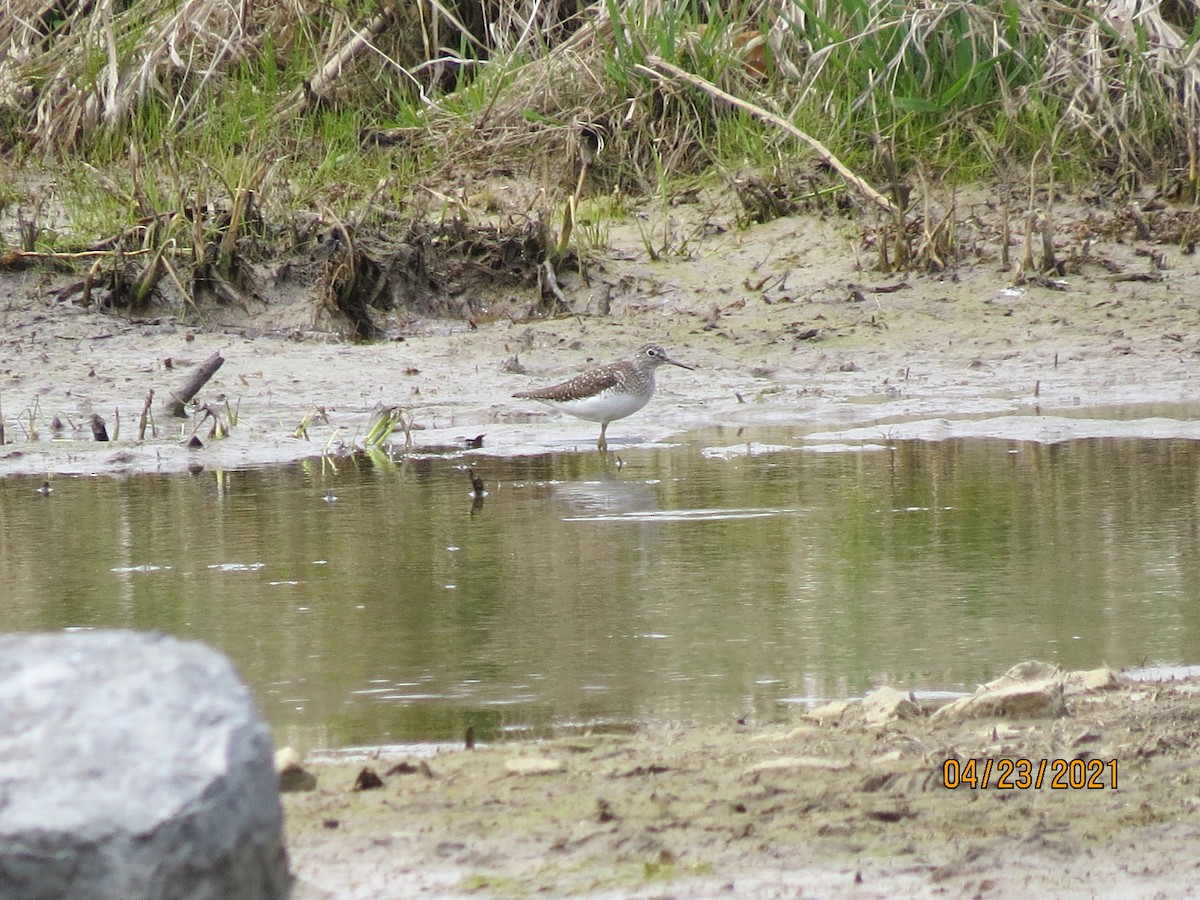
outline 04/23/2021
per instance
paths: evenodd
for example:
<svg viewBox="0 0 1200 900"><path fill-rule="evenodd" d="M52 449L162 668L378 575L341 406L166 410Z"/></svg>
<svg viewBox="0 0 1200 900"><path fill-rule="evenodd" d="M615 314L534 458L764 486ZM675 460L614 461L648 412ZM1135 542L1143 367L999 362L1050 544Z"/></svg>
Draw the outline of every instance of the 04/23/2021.
<svg viewBox="0 0 1200 900"><path fill-rule="evenodd" d="M948 758L942 763L942 785L948 789L968 788L972 789L1019 790L1048 788L1056 790L1093 790L1116 789L1118 785L1118 760L1045 758L998 757L994 758L970 758L963 760Z"/></svg>

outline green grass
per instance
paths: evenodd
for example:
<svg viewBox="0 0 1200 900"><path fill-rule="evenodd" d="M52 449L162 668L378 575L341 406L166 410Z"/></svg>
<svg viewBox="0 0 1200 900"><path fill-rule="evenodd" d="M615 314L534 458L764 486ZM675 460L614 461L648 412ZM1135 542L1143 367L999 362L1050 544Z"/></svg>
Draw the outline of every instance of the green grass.
<svg viewBox="0 0 1200 900"><path fill-rule="evenodd" d="M654 55L783 112L847 161L870 174L881 170L876 146L893 148L897 159L916 160L962 178L983 177L998 158L1025 162L1055 141L1075 85L1049 78L1055 39L1075 34L1089 24L1082 11L1059 13L1060 21L1034 22L1020 0L921 6L881 0L800 3L804 22L776 22L775 75L763 84L747 78L736 41L769 28L773 10L760 4L734 3L705 17L701 4L606 1L612 34L588 78L601 108L618 111L626 100L634 102L626 143L635 146L633 167L651 191L655 166L675 171L773 161L780 152L780 138L767 126L753 124L694 91L663 89L638 68ZM554 43L541 32L509 56L488 59L481 78L464 66L448 95L425 88L438 109L427 110L410 81L385 64L330 107L281 116L281 99L296 93L322 57L320 16L296 30L287 48L274 33L265 36L260 51L203 80L193 73L178 77L179 98L154 92L144 96L127 122L113 124L77 154L98 165L117 163L130 140L138 142L147 161L163 156L162 145L176 141L220 168L248 152L285 159L283 175L372 186L400 156L399 169L411 179L434 164L416 151L393 151L386 163L360 151L360 134L371 129L437 125L466 129L496 106L520 78L539 78L534 62L554 53ZM1097 166L1114 152L1150 154L1151 148L1180 145L1180 134L1158 74L1145 60L1145 34L1132 43L1113 40L1104 75L1145 101L1125 125L1134 131L1124 139L1098 140L1082 126L1070 146L1077 151L1090 149ZM580 110L523 105L518 114L529 125L569 125ZM94 48L82 55L78 79L95 81L106 67L105 55ZM136 29L119 35L118 52L132 56L146 35ZM378 11L370 4L345 12L360 19ZM802 77L783 77L785 62ZM1200 21L1186 35L1194 43ZM186 92L204 88L206 100Z"/></svg>
<svg viewBox="0 0 1200 900"><path fill-rule="evenodd" d="M1059 184L1119 172L1138 181L1200 170L1189 135L1200 129L1199 115L1174 100L1179 77L1200 80L1189 55L1200 35L1200 18L1194 10L1170 8L1173 20L1144 15L1128 33L1081 7L1047 7L1023 0L918 4L887 0L799 0L803 21L781 20L778 4L748 0L717 5L659 0L607 1L598 9L607 31L572 46L561 21L503 34L489 30L471 4L426 8L422 22L410 7L396 7L400 19L351 60L322 102L305 102L304 85L383 7L374 3L325 4L297 14L253 6L274 25L223 55L199 43L185 54L196 65L180 70L157 41L175 5L149 1L115 15L113 41L122 73L153 59L162 67L122 116L90 120L78 105L101 92L110 64L103 42L79 40L83 28L59 23L52 49L28 62L31 95L76 86L83 92L41 99L61 120L36 119L33 105L2 107L3 152L10 160L48 158L63 172L58 198L78 235L111 236L150 216L170 217L194 206L231 207L239 190L250 187L266 220L287 223L297 210L329 212L342 219L372 213L372 202L398 208L430 184L452 192L479 174L544 179L546 213L556 221L578 178L576 131L583 124L603 132L606 146L591 165L588 192L646 201L666 212L672 196L706 173L757 170L776 174L812 170L812 154L777 129L694 88L651 76L647 67L658 57L795 123L871 184L931 177L953 183L1027 178L1033 161ZM426 51L445 56L454 47L464 62L443 91L429 80ZM687 252L687 237L648 230L643 238L651 255ZM1173 28L1182 48L1161 63L1153 29ZM574 240L591 250L605 238L601 219L592 216ZM765 77L749 67L744 49L767 36ZM492 24L525 22L519 7L491 6ZM381 147L364 137L391 129L409 129L408 138ZM1084 53L1089 28L1101 37L1094 58ZM20 37L0 22L0 43ZM181 239L182 222L157 237ZM469 37L444 12L473 25Z"/></svg>

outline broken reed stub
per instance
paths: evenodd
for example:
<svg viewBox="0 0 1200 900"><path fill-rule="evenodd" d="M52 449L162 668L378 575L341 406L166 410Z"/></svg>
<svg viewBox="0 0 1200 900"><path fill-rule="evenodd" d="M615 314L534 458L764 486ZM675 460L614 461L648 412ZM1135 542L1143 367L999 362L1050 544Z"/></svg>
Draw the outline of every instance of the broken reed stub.
<svg viewBox="0 0 1200 900"><path fill-rule="evenodd" d="M225 361L219 351L215 351L212 355L192 370L183 384L174 390L169 390L161 408L165 415L178 418L186 418L186 406L204 386Z"/></svg>

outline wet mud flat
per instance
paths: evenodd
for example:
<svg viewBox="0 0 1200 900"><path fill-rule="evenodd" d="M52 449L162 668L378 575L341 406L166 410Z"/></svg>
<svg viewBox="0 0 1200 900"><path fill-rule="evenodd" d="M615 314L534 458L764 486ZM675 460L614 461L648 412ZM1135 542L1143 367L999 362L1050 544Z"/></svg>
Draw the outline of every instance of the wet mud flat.
<svg viewBox="0 0 1200 900"><path fill-rule="evenodd" d="M582 310L603 296L608 314L464 323L411 315L391 323L393 340L354 344L294 313L289 290L241 316L228 305L197 326L168 312L112 315L56 298L55 278L35 271L0 276L0 399L7 428L0 475L66 476L233 468L284 463L355 446L376 406L397 404L412 413L418 445L485 433L486 453L595 452L593 426L520 407L510 394L624 355L651 339L698 369L671 373L645 411L610 428L609 441L656 440L697 427L797 424L808 430L872 427L872 440L887 439L890 420L928 422L910 438L945 438L939 419L1005 417L999 436L1034 441L1037 420L1010 413L1140 403L1189 404L1200 400L1200 315L1194 302L1200 266L1185 248L1118 235L1087 245L1089 254L1062 284L1016 284L989 254L952 272L891 276L872 272L851 228L797 217L716 236L691 258L649 263L638 255L636 232L612 230L612 256L572 293ZM787 726L650 724L633 735L584 735L550 743L501 745L442 753L388 775L403 758L318 765L319 790L285 798L298 897L490 896L589 894L597 896L788 896L806 892L843 896L1180 896L1198 881L1196 760L1200 715L1195 683L1126 687L1070 700L1066 716L1028 721L935 722L924 715L880 725L799 721ZM187 448L194 421L160 422L144 443L128 439L150 388L161 390L218 350L227 361L198 399L239 410L228 436ZM944 788L946 760L1077 760L1116 762L1117 785L1059 789ZM100 445L83 426L96 411L112 422L121 410L122 440ZM382 789L351 790L365 764L382 776ZM1159 436L1163 423L1140 418L1136 433ZM296 428L318 407L324 416L298 438ZM51 439L55 417L67 424L61 439ZM1112 277L1114 267L1148 280Z"/></svg>
<svg viewBox="0 0 1200 900"><path fill-rule="evenodd" d="M988 715L956 721L933 715L928 701L874 724L859 704L829 707L785 725L650 725L631 734L582 734L541 742L449 749L422 757L389 754L317 762L318 790L284 797L298 898L419 896L762 897L795 896L1187 896L1200 864L1195 848L1200 826L1194 764L1200 745L1200 681L1128 684L1066 694L1061 714L1050 718ZM365 767L381 777L381 787L354 789Z"/></svg>
<svg viewBox="0 0 1200 900"><path fill-rule="evenodd" d="M1137 240L1118 218L1098 232L1089 207L1061 212L1064 247L1078 258L1066 277L1048 283L1022 281L1001 267L990 239L950 272L876 273L853 223L810 216L787 217L749 228L720 230L707 237L690 256L646 261L635 226L614 223L608 255L582 280L564 286L576 313L542 318L512 311L512 287L482 281L461 289L492 311L461 320L416 308L392 311L377 324L388 339L362 344L325 319L313 319L311 293L286 282L260 304L205 307L193 321L177 307L103 310L59 297L67 276L32 268L0 271L0 404L6 427L0 474L109 473L180 471L277 464L360 447L376 408L399 407L411 423L417 448L483 434L483 451L505 455L594 447L596 428L511 395L568 378L586 366L624 357L651 340L697 369L666 372L650 405L609 429L615 446L713 426L796 425L810 430L885 422L1200 400L1200 313L1190 300L1200 281L1195 255L1172 243L1171 219L1156 238ZM131 440L151 390L160 404L188 372L218 352L226 361L195 400L222 424L223 438L211 439L212 419L154 417L144 440ZM104 419L121 440L98 445L87 425L97 414ZM981 201L971 206L992 235L996 212ZM935 440L944 435L933 424L916 436ZM195 431L203 446L187 446Z"/></svg>

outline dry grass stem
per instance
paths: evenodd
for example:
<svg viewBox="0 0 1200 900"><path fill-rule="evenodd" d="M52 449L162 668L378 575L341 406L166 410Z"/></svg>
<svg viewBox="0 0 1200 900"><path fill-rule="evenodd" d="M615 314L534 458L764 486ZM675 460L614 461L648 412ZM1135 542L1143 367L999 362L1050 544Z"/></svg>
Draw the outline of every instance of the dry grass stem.
<svg viewBox="0 0 1200 900"><path fill-rule="evenodd" d="M747 101L729 94L707 81L657 57L652 57L647 61L652 68L638 66L638 69L654 77L655 70L687 83L778 127L809 146L821 159L832 167L856 190L869 201L891 215L902 214L894 204L846 166L820 142L781 117Z"/></svg>

